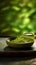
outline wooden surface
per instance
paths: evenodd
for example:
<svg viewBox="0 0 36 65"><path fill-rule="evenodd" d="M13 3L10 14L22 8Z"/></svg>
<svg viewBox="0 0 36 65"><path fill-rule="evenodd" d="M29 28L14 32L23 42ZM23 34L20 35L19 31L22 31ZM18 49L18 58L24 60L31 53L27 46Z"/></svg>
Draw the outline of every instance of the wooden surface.
<svg viewBox="0 0 36 65"><path fill-rule="evenodd" d="M32 56L29 57L21 56L21 55L17 57L10 57L10 56L6 56L6 57L0 57L0 65L36 65L36 56L33 55L34 52L32 54ZM7 45L5 41L6 41L6 39L8 39L8 38L0 38L0 41L2 43L2 45L0 44L0 52L4 52L5 51L5 52L8 52L10 50L12 51L11 49L8 48L5 48ZM23 51L31 51L32 52L31 50L36 51L36 40L34 40L34 43L32 47L32 49L30 48L26 50ZM6 49L4 50L4 48ZM4 43L5 43L5 46ZM5 55L5 53L4 54ZM22 50L23 50L23 49ZM7 54L8 55L8 54ZM27 55L27 54L26 54ZM20 56L21 56L21 57Z"/></svg>
<svg viewBox="0 0 36 65"><path fill-rule="evenodd" d="M31 56L36 55L36 40L34 40L34 42L32 46L32 47L24 49L20 48L22 49L17 49L8 47L6 41L8 38L0 38L0 56L23 56L21 55L26 56Z"/></svg>
<svg viewBox="0 0 36 65"><path fill-rule="evenodd" d="M16 58L9 57L11 58L7 57L8 58L3 57L1 58L0 59L0 65L36 65L36 57L34 58L32 58L28 57L30 58L26 57L25 58L23 57L16 57L18 58L14 57Z"/></svg>

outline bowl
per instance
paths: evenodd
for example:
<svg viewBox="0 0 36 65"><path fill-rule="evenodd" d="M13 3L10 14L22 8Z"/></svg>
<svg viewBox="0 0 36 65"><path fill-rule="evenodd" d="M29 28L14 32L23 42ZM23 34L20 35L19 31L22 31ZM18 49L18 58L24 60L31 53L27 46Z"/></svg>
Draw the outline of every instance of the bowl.
<svg viewBox="0 0 36 65"><path fill-rule="evenodd" d="M11 41L13 41L18 38L16 37L12 37L7 40L6 41L6 42L9 47L18 48L22 48L31 47L33 45L34 41L35 40L31 38L32 41L28 41L27 43L27 41L23 42L23 41L16 43L18 42L14 43ZM26 39L26 36L25 37ZM28 40L28 37L27 38Z"/></svg>

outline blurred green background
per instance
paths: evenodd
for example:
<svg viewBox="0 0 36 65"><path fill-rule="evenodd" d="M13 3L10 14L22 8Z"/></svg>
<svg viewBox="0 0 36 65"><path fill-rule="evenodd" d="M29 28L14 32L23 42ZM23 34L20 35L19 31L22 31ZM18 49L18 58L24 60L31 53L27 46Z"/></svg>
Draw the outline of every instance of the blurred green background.
<svg viewBox="0 0 36 65"><path fill-rule="evenodd" d="M36 33L36 0L0 0L0 36L17 36L25 33L30 32Z"/></svg>

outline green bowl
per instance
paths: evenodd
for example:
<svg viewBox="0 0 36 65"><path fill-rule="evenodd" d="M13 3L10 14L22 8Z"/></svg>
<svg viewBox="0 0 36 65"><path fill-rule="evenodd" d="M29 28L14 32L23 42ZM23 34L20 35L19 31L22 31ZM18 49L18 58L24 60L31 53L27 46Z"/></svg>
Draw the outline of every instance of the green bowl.
<svg viewBox="0 0 36 65"><path fill-rule="evenodd" d="M17 43L13 43L10 41L14 39L9 39L7 40L6 41L6 42L9 47L18 48L22 48L31 47L33 45L34 41L35 40L28 42L24 43L24 42Z"/></svg>

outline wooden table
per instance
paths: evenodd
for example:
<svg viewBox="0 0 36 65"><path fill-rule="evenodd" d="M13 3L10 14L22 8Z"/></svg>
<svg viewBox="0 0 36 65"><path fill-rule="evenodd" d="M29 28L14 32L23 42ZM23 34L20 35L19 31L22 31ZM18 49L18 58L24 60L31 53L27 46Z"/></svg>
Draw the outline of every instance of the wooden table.
<svg viewBox="0 0 36 65"><path fill-rule="evenodd" d="M0 65L36 65L36 57L32 58L33 57L26 58L28 57L23 58L25 57L14 57L16 58L9 57L11 58L7 57L8 58L4 57L1 57L0 60Z"/></svg>
<svg viewBox="0 0 36 65"><path fill-rule="evenodd" d="M32 57L30 56L30 57L24 57L22 56L20 57L18 56L18 57L0 57L0 65L36 65L36 56L34 56ZM5 41L3 41L4 39L3 38L2 39L0 38L0 41L5 43ZM36 45L35 44L33 46L35 46L35 48L36 48ZM36 41L35 42L36 43ZM2 50L3 51L3 49ZM1 50L1 49L0 50ZM36 50L36 49L35 50Z"/></svg>

